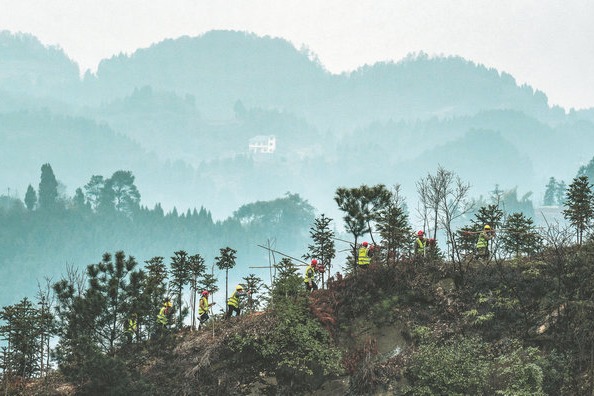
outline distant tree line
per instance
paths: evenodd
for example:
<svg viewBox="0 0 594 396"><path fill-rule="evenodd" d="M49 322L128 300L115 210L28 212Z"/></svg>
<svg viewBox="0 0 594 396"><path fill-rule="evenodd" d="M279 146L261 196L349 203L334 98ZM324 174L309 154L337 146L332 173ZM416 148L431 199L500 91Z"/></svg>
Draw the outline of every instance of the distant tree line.
<svg viewBox="0 0 594 396"><path fill-rule="evenodd" d="M555 205L562 206L565 204L567 185L563 180L558 180L554 177L550 177L545 189L543 204L547 206L551 206ZM588 178L592 184L594 181L594 157L586 164L579 167L576 177L584 176Z"/></svg>
<svg viewBox="0 0 594 396"><path fill-rule="evenodd" d="M297 194L286 193L285 197L243 205L229 219L214 221L210 212L203 207L179 213L175 207L167 214L158 202L151 210L140 204L141 195L134 182L134 176L130 171L118 170L109 177L94 174L82 188L77 188L73 197L61 195L59 183L49 163L41 167L40 183L35 187L29 184L23 201L9 197L0 207L0 264L6 269L5 278L13 281L0 292L3 301L17 292L34 291L29 283L31 275L55 277L64 271L67 264L78 266L91 262L105 251L120 250L140 253L144 259L183 249L197 249L207 259L214 259L220 247L234 241L239 263L263 261L262 251L256 245L277 237L278 248L290 251L307 244L307 231L314 218L314 208Z"/></svg>

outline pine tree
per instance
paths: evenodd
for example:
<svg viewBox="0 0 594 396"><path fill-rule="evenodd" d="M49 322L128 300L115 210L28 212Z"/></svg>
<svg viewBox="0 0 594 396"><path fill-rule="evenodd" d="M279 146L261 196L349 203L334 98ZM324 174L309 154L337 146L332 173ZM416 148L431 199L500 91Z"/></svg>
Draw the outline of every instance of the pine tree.
<svg viewBox="0 0 594 396"><path fill-rule="evenodd" d="M556 201L558 205L562 206L564 205L567 186L564 181L559 181L561 182L558 182L556 191L555 196Z"/></svg>
<svg viewBox="0 0 594 396"><path fill-rule="evenodd" d="M495 230L500 227L503 221L504 213L499 206L494 204L490 204L485 207L482 207L478 209L477 213L475 213L475 219L471 221L478 230L482 230L484 225L490 225L493 230Z"/></svg>
<svg viewBox="0 0 594 396"><path fill-rule="evenodd" d="M549 181L546 187L544 196L543 203L546 206L552 206L557 204L558 203L556 195L557 193L558 184L554 177L550 177Z"/></svg>
<svg viewBox="0 0 594 396"><path fill-rule="evenodd" d="M563 211L564 216L576 230L577 243L581 246L584 233L591 223L594 213L594 194L588 176L583 175L574 178L567 191L564 205L567 209Z"/></svg>
<svg viewBox="0 0 594 396"><path fill-rule="evenodd" d="M41 178L38 191L40 192L38 197L39 201L39 208L42 210L46 210L51 211L56 209L57 205L58 193L57 189L58 183L52 169L50 164L48 163L41 166Z"/></svg>
<svg viewBox="0 0 594 396"><path fill-rule="evenodd" d="M332 222L332 218L327 218L323 213L322 215L314 220L314 226L310 228L310 235L313 241L313 244L308 245L308 253L302 256L305 260L309 260L315 258L324 266L325 271L328 270L328 278L330 275L331 263L336 254L334 239L334 232L329 228L329 224ZM322 289L324 286L324 273L322 273Z"/></svg>
<svg viewBox="0 0 594 396"><path fill-rule="evenodd" d="M101 262L87 266L88 283L85 288L84 278L71 273L53 286L58 302L56 309L59 319L59 341L54 351L60 370L68 380L80 384L79 392L85 394L131 394L132 389L138 385L131 383L131 377L138 377L139 373L132 373L136 366L138 357L134 355L130 361L126 361L121 347L125 339L124 325L131 316L130 308L139 306L139 302L130 301L130 296L143 295L138 291L131 290L144 282L131 280L136 277L142 279L135 269L137 263L132 256L127 258L123 252L116 252L114 262L110 253L105 253Z"/></svg>
<svg viewBox="0 0 594 396"><path fill-rule="evenodd" d="M336 192L335 199L340 210L341 210L345 213L343 219L347 233L348 232L353 236L354 242L352 246L352 256L350 261L354 269L356 266L357 250L358 242L358 238L364 236L368 230L367 230L365 218L361 212L354 191L344 188L339 188Z"/></svg>
<svg viewBox="0 0 594 396"><path fill-rule="evenodd" d="M87 207L85 203L85 200L84 195L81 188L77 188L75 192L75 195L72 200L72 205L74 209L79 211L83 210Z"/></svg>
<svg viewBox="0 0 594 396"><path fill-rule="evenodd" d="M103 260L99 263L88 267L87 272L89 279L88 299L91 304L90 309L102 308L97 314L95 321L99 342L107 348L106 352L113 352L115 347L122 339L124 332L123 324L130 318L131 312L129 310L134 304L126 298L131 294L130 279L137 264L133 256L126 257L124 251L117 251L113 257L108 253L103 254Z"/></svg>
<svg viewBox="0 0 594 396"><path fill-rule="evenodd" d="M589 164L584 165L579 168L577 176L586 176L590 179L589 180L590 183L594 183L594 157L587 163Z"/></svg>
<svg viewBox="0 0 594 396"><path fill-rule="evenodd" d="M57 304L55 308L58 321L57 331L59 338L58 344L54 349L55 358L59 367L66 376L79 379L88 378L88 374L82 369L87 359L97 354L96 337L94 333L94 317L98 309L90 310L85 290L86 276L73 268L68 268L66 277L54 283L52 287L57 299Z"/></svg>
<svg viewBox="0 0 594 396"><path fill-rule="evenodd" d="M348 231L353 234L355 241L359 237L369 233L373 242L373 229L372 225L379 211L385 208L389 204L391 197L391 192L382 184L371 186L363 185L357 188L339 188L336 190L335 199L339 207L345 214L344 220Z"/></svg>
<svg viewBox="0 0 594 396"><path fill-rule="evenodd" d="M206 270L205 261L200 254L197 254L189 257L189 274L191 286L192 294L192 328L196 327L195 326L196 312L196 296L198 289L198 278L204 274Z"/></svg>
<svg viewBox="0 0 594 396"><path fill-rule="evenodd" d="M478 236L480 230L478 226L472 224L470 225L466 225L457 230L456 234L458 253L463 256L474 252Z"/></svg>
<svg viewBox="0 0 594 396"><path fill-rule="evenodd" d="M386 263L394 263L408 248L410 236L412 231L408 221L408 216L405 211L404 203L399 194L399 186L395 186L395 193L392 194L390 202L385 209L379 211L377 218L377 228L382 239L382 250L385 250L386 258Z"/></svg>
<svg viewBox="0 0 594 396"><path fill-rule="evenodd" d="M37 301L39 317L38 318L38 330L40 350L39 357L40 376L44 376L50 368L50 343L51 339L56 333L56 325L54 316L52 312L52 303L51 284L50 280L46 278L46 289L44 290L38 285Z"/></svg>
<svg viewBox="0 0 594 396"><path fill-rule="evenodd" d="M34 210L37 203L37 195L35 190L29 183L25 196L24 201L27 208L30 211Z"/></svg>
<svg viewBox="0 0 594 396"><path fill-rule="evenodd" d="M18 303L14 305L4 307L0 313L0 318L5 324L0 327L0 334L7 342L7 347L3 362L3 373L5 378L15 376L26 378L30 378L40 371L39 362L39 356L42 347L40 342L39 333L40 315L38 311L26 297Z"/></svg>
<svg viewBox="0 0 594 396"><path fill-rule="evenodd" d="M182 250L174 252L174 257L171 257L170 272L170 288L174 294L178 316L176 327L181 329L183 322L183 320L188 313L187 307L182 309L182 300L184 287L190 282L190 274L189 258L187 252Z"/></svg>
<svg viewBox="0 0 594 396"><path fill-rule="evenodd" d="M357 188L337 188L334 199L340 210L345 213L344 219L346 231L353 235L354 242L352 246L352 256L350 261L354 269L356 265L358 253L358 238L363 236L369 234L373 244L375 244L372 227L372 223L376 220L378 212L386 208L390 201L391 197L391 193L383 184L370 187L365 184Z"/></svg>
<svg viewBox="0 0 594 396"><path fill-rule="evenodd" d="M102 193L105 183L104 177L100 175L92 175L88 183L84 186L86 202L90 205L93 210L97 210L99 206L101 201L101 197Z"/></svg>
<svg viewBox="0 0 594 396"><path fill-rule="evenodd" d="M85 378L92 374L83 370L88 366L88 361L106 354L114 356L124 337L124 325L132 313L128 310L136 304L128 299L130 294L136 294L131 291L130 279L137 264L133 257L126 257L123 251L117 251L112 262L112 255L105 252L101 262L87 266L88 285L85 289L80 277L70 276L57 282L53 286L58 302L57 311L60 321L59 332L60 338L56 351L58 364L70 375L76 378Z"/></svg>
<svg viewBox="0 0 594 396"><path fill-rule="evenodd" d="M520 257L522 255L531 255L539 251L542 246L542 239L536 230L532 219L527 217L522 213L516 212L507 217L504 228L504 230L499 239L504 252Z"/></svg>
<svg viewBox="0 0 594 396"><path fill-rule="evenodd" d="M254 274L250 274L247 276L242 278L245 282L246 287L246 291L249 291L247 302L247 308L248 312L254 312L259 308L260 302L256 297L263 285L262 279L258 277Z"/></svg>
<svg viewBox="0 0 594 396"><path fill-rule="evenodd" d="M275 310L280 305L285 305L289 303L305 290L303 287L303 278L298 273L298 269L292 261L288 258L283 258L279 263L275 265L277 275L269 289L270 293L270 298L269 302Z"/></svg>
<svg viewBox="0 0 594 396"><path fill-rule="evenodd" d="M146 292L145 286L146 277L147 275L145 271L140 270L130 273L128 286L125 291L125 295L124 312L128 312L128 316L124 320L124 329L128 330L129 321L134 315L136 322L136 329L135 334L131 339L142 340L145 334L144 330L145 324L152 319L152 307L149 296Z"/></svg>
<svg viewBox="0 0 594 396"><path fill-rule="evenodd" d="M145 266L147 273L144 279L144 295L143 300L145 304L142 311L147 313L148 315L143 317L145 320L145 325L149 334L153 334L155 329L155 318L166 296L167 289L166 282L168 278L168 274L166 266L164 262L164 258L160 256L156 256L145 262L147 266Z"/></svg>
<svg viewBox="0 0 594 396"><path fill-rule="evenodd" d="M130 171L117 170L105 184L105 189L110 189L113 195L113 200L114 206L117 211L125 214L130 217L138 210L140 199L140 194L134 183L135 178Z"/></svg>
<svg viewBox="0 0 594 396"><path fill-rule="evenodd" d="M228 297L228 271L234 267L236 263L236 255L237 251L229 247L225 247L220 249L220 255L217 257L215 257L215 263L217 267L221 270L225 270L225 277L226 285L225 283L226 288L225 301L227 301Z"/></svg>

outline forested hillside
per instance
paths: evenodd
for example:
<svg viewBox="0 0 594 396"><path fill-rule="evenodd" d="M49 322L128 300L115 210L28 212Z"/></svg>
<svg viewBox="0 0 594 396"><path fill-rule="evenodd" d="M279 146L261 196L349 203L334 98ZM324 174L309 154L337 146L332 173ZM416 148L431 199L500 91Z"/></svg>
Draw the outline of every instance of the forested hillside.
<svg viewBox="0 0 594 396"><path fill-rule="evenodd" d="M305 246L308 228L314 217L314 208L297 194L288 193L284 196L270 201L261 201L241 206L224 221L213 220L211 213L204 207L188 209L184 211L164 211L159 203L152 208L140 205L141 191L136 187L135 177L130 171L119 170L107 175L90 175L87 183L77 189L75 195L69 196L59 191L58 181L50 163L41 166L41 176L38 183L29 184L24 201L4 196L0 200L0 264L6 276L2 277L0 299L4 304L34 293L46 278L55 279L71 270L80 270L106 252L121 250L130 252L141 264L155 256L170 257L175 251L186 250L192 254L199 252L210 264L221 248L229 246L236 249L239 266L246 273L269 273L260 269L247 269L248 265L268 265L267 255L257 245L269 242L278 248L291 253Z"/></svg>
<svg viewBox="0 0 594 396"><path fill-rule="evenodd" d="M276 225L275 232L296 234L279 219L310 224L306 261L284 254L275 261L271 282L251 274L220 286L201 252L175 251L169 261L154 256L143 265L125 252L106 253L83 272L71 271L42 287L38 294L2 308L0 334L12 344L3 350L1 383L6 394L150 394L313 394L369 394L373 395L470 394L588 395L594 390L592 347L592 299L594 188L589 178L594 160L566 187L563 215L568 224L538 227L524 213L508 211L497 193L478 209L468 204L466 185L453 173L441 168L420 181L426 188L423 202L426 224L436 224L447 233L449 244L432 238L432 228L414 232L399 192L380 185L338 189L334 196L346 223L350 241L336 237L331 220L323 216L309 217L311 207L294 195L272 203L258 203L240 208L228 222L215 226L205 210L183 217L165 216L165 223L195 222L196 230L214 227L238 246L247 229L251 236ZM48 165L43 165L38 200L28 191L26 202L28 219L49 219L55 211L83 210L97 222L106 218L113 226L115 218L162 221L158 209L137 211L138 193L128 172L118 172L103 182L97 177L66 210L52 187L56 184ZM222 293L237 299L238 318L211 311L198 330L196 294L210 302ZM243 270L235 267L237 250L221 247L213 265L224 279ZM306 290L307 273L300 263L310 263L318 289ZM336 256L343 242L351 252L344 260ZM482 238L488 238L486 254L476 247ZM48 366L50 349L58 367ZM444 194L435 196L443 184ZM461 227L458 216L465 214Z"/></svg>

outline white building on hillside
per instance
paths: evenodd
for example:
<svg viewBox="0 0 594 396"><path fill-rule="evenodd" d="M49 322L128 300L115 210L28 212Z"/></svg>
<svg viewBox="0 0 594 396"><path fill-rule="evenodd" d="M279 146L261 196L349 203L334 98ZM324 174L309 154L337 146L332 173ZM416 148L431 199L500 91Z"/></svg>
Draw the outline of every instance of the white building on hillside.
<svg viewBox="0 0 594 396"><path fill-rule="evenodd" d="M260 153L271 154L275 152L276 148L276 139L274 135L259 135L254 137L249 140L249 153Z"/></svg>

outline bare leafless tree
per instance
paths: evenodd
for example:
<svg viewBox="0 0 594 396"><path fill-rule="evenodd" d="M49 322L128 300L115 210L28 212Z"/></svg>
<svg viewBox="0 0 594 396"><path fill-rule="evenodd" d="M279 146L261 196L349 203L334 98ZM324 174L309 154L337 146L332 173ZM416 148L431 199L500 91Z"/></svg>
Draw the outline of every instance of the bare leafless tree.
<svg viewBox="0 0 594 396"><path fill-rule="evenodd" d="M428 232L430 223L433 222L433 238L436 239L437 237L439 205L445 195L445 190L443 185L443 181L438 179L438 174L434 175L428 174L427 177L422 179L416 183L420 206L418 210L423 220L423 226ZM438 172L443 168L439 167Z"/></svg>
<svg viewBox="0 0 594 396"><path fill-rule="evenodd" d="M453 262L459 262L460 259L454 236L453 224L455 220L465 215L471 211L473 207L473 202L467 199L468 193L470 188L470 184L463 182L457 174L444 168L439 166L435 174L428 174L426 178L422 179L417 183L417 187L423 212L429 214L429 219L424 218L426 224L429 220L433 222L433 236L436 240L438 227L442 229L446 232L447 239L451 245L448 254Z"/></svg>

